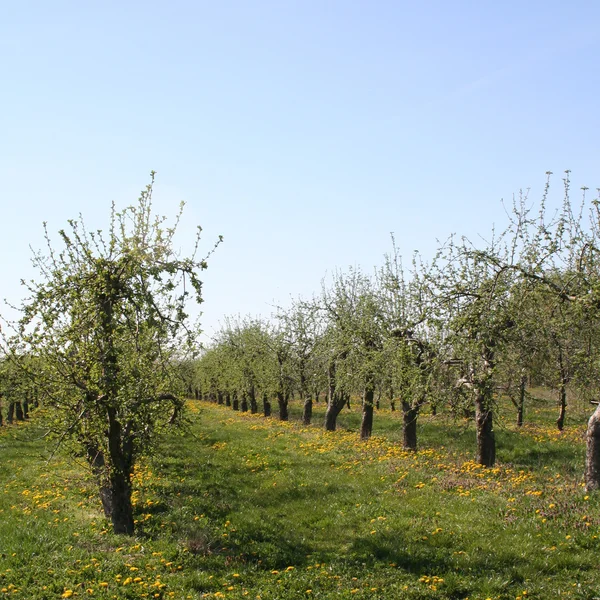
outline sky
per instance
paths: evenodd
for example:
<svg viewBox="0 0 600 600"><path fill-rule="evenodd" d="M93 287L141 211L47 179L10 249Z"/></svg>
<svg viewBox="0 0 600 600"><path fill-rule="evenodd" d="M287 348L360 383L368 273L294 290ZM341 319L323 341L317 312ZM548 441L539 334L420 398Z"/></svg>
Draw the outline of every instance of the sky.
<svg viewBox="0 0 600 600"><path fill-rule="evenodd" d="M478 238L507 223L502 203L529 187L532 201L540 198L547 171L551 171L558 202L564 170L571 169L572 189L599 187L600 3L593 1L383 1L330 0L117 2L3 0L0 21L0 296L15 304L25 294L19 280L37 277L30 264L31 248L43 248L43 221L52 234L81 213L89 229L106 228L112 201L121 208L134 203L155 169L154 203L158 213L174 216L182 199L186 204L178 243L183 254L191 249L196 225L203 226L203 249L208 252L219 235L225 236L204 274L203 324L209 338L227 315L270 315L274 306L317 293L326 274L353 265L369 273L391 249L390 232L404 257L418 249L427 258L451 232Z"/></svg>

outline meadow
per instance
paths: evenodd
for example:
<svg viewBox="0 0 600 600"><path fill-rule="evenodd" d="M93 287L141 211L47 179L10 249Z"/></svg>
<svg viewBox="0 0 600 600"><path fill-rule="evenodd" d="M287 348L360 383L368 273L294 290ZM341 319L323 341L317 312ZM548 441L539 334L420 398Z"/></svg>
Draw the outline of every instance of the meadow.
<svg viewBox="0 0 600 600"><path fill-rule="evenodd" d="M359 402L340 414L338 431L327 433L322 429L323 403L316 404L313 426L301 426L299 404L291 402L290 422L237 412L223 406L195 401L189 402L189 425L182 431L174 431L135 472L136 536L115 536L102 516L95 486L83 465L59 453L48 461L52 448L37 420L0 428L0 598L43 600L72 597L109 599L168 598L184 599L217 598L269 600L305 598L390 599L531 599L600 597L600 494L586 494L582 485L585 422L592 410L576 403L570 407L565 431L555 430L555 401L542 394L527 407L525 427L516 430L511 405L502 406L496 427L498 462L487 470L474 462L475 434L472 423L446 413L420 416L418 453L405 452L401 446L401 413L384 408L376 414L374 436L367 443L358 440L360 421Z"/></svg>

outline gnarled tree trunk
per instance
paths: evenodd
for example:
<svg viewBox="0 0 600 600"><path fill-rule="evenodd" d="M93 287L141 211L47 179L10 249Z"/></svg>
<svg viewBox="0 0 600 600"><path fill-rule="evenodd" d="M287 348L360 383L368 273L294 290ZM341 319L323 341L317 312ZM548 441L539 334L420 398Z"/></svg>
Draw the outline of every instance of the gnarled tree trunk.
<svg viewBox="0 0 600 600"><path fill-rule="evenodd" d="M105 462L104 453L90 443L86 444L87 459L90 465L93 474L99 487L99 494L103 509L104 514L107 519L110 519L113 511L113 504L111 490L106 479Z"/></svg>
<svg viewBox="0 0 600 600"><path fill-rule="evenodd" d="M371 384L367 383L363 396L362 411L362 416L360 436L361 440L365 440L369 439L372 433L374 404L374 391Z"/></svg>
<svg viewBox="0 0 600 600"><path fill-rule="evenodd" d="M268 395L265 391L263 394L263 408L264 416L267 417L271 416L271 404L268 398Z"/></svg>
<svg viewBox="0 0 600 600"><path fill-rule="evenodd" d="M403 446L405 450L417 451L417 422L419 411L419 407L413 407L407 400L402 400L403 420Z"/></svg>
<svg viewBox="0 0 600 600"><path fill-rule="evenodd" d="M586 491L592 491L600 488L600 403L589 420L586 435L585 481Z"/></svg>
<svg viewBox="0 0 600 600"><path fill-rule="evenodd" d="M250 406L250 410L251 414L256 414L258 411L258 404L256 398L256 394L254 386L251 386L249 392Z"/></svg>
<svg viewBox="0 0 600 600"><path fill-rule="evenodd" d="M15 410L15 402L10 401L9 404L7 416L7 422L8 424L12 424L14 420Z"/></svg>
<svg viewBox="0 0 600 600"><path fill-rule="evenodd" d="M289 394L278 391L277 393L277 397L279 408L279 421L288 421L289 416L288 409Z"/></svg>
<svg viewBox="0 0 600 600"><path fill-rule="evenodd" d="M108 437L108 443L111 465L109 477L112 509L111 517L114 533L132 535L134 531L133 506L131 500L132 489L131 476L133 466L132 453L133 444L126 434L113 409L109 409L108 414L109 420Z"/></svg>
<svg viewBox="0 0 600 600"><path fill-rule="evenodd" d="M341 411L347 403L346 396L342 393L338 394L334 394L332 398L328 402L325 417L325 429L328 431L336 431L337 418Z"/></svg>
<svg viewBox="0 0 600 600"><path fill-rule="evenodd" d="M309 393L304 400L303 409L303 415L302 419L304 425L310 425L312 418L313 402Z"/></svg>
<svg viewBox="0 0 600 600"><path fill-rule="evenodd" d="M520 380L519 393L519 399L517 405L517 426L520 427L523 425L524 419L524 410L526 391L527 376L523 375Z"/></svg>
<svg viewBox="0 0 600 600"><path fill-rule="evenodd" d="M495 465L495 435L493 427L493 415L492 400L487 390L478 390L475 399L475 416L477 443L476 463L489 467Z"/></svg>
<svg viewBox="0 0 600 600"><path fill-rule="evenodd" d="M566 388L567 382L566 378L563 377L561 380L561 384L559 390L559 416L556 422L557 427L560 432L564 429L565 418L566 416L567 398L567 392Z"/></svg>

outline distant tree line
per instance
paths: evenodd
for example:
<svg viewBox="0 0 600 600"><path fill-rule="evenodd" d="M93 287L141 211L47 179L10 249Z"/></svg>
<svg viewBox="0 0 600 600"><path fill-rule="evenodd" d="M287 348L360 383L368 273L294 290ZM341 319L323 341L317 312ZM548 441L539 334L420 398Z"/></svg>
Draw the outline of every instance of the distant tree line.
<svg viewBox="0 0 600 600"><path fill-rule="evenodd" d="M556 425L559 430L565 426L568 387L587 402L600 397L600 200L588 200L586 187L577 206L571 200L569 171L564 174L562 204L555 212L547 208L551 178L548 172L543 197L535 210L526 193L521 193L507 210L508 224L502 232L492 231L487 241L474 241L454 235L441 244L432 260L426 262L417 252L405 267L392 235L392 249L374 273L369 275L356 268L336 272L313 299L296 301L269 320L248 317L227 320L199 361L186 367L189 392L237 410L272 414L271 402L276 401L280 420L288 419L288 402L294 393L303 401L303 423L311 423L313 403L323 397L327 403L324 427L333 432L339 412L359 393L362 398L361 439L368 439L372 433L374 409L383 401L403 413L403 439L406 449L416 450L418 416L426 404L434 414L440 406L474 418L477 437L476 461L484 466L494 466L496 455L495 424L499 394L512 400L518 425L524 424L529 384L543 385L556 390L558 405ZM596 409L588 424L586 481L589 490L600 486L600 409Z"/></svg>

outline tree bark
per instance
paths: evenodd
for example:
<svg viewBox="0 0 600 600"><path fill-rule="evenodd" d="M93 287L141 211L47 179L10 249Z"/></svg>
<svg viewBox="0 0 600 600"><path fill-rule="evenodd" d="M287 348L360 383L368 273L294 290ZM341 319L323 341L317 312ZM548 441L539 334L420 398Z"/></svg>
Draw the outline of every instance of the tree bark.
<svg viewBox="0 0 600 600"><path fill-rule="evenodd" d="M413 407L407 400L402 400L403 420L403 448L412 451L417 451L417 422L419 411L419 407Z"/></svg>
<svg viewBox="0 0 600 600"><path fill-rule="evenodd" d="M327 407L325 417L325 429L328 431L336 431L337 418L349 398L347 399L344 393L338 393L336 390L336 366L335 361L331 360L328 366L328 379L327 402Z"/></svg>
<svg viewBox="0 0 600 600"><path fill-rule="evenodd" d="M225 392L225 406L230 407L231 407L232 403L231 402L231 396L230 392Z"/></svg>
<svg viewBox="0 0 600 600"><path fill-rule="evenodd" d="M86 445L87 458L94 476L99 487L99 494L103 509L104 514L107 519L111 519L113 508L113 504L111 490L106 479L105 463L104 454L98 449L90 444Z"/></svg>
<svg viewBox="0 0 600 600"><path fill-rule="evenodd" d="M600 489L600 405L598 405L588 422L586 437L585 477L585 487L586 491L592 491Z"/></svg>
<svg viewBox="0 0 600 600"><path fill-rule="evenodd" d="M15 408L15 402L10 401L8 409L7 418L7 420L6 418L8 424L12 424L14 420Z"/></svg>
<svg viewBox="0 0 600 600"><path fill-rule="evenodd" d="M302 420L304 425L310 425L312 418L313 402L311 396L308 394L304 402L303 409L303 416Z"/></svg>
<svg viewBox="0 0 600 600"><path fill-rule="evenodd" d="M346 404L346 397L342 394L334 394L332 398L328 402L325 417L325 429L328 431L336 431L337 418L340 413Z"/></svg>
<svg viewBox="0 0 600 600"><path fill-rule="evenodd" d="M240 407L241 412L247 412L249 407L248 406L248 401L247 396L245 392L243 392L242 395Z"/></svg>
<svg viewBox="0 0 600 600"><path fill-rule="evenodd" d="M264 393L263 394L263 408L264 416L267 417L271 416L271 404L268 398L268 394L266 392Z"/></svg>
<svg viewBox="0 0 600 600"><path fill-rule="evenodd" d="M360 436L361 440L366 440L370 438L372 433L374 402L374 389L369 385L364 392L362 407L362 416Z"/></svg>
<svg viewBox="0 0 600 600"><path fill-rule="evenodd" d="M493 427L493 413L491 397L487 390L478 390L475 401L476 408L475 415L477 442L477 448L476 463L489 467L495 465L495 435Z"/></svg>
<svg viewBox="0 0 600 600"><path fill-rule="evenodd" d="M288 405L289 395L278 391L277 393L277 397L279 408L279 421L288 421L289 416L288 411Z"/></svg>
<svg viewBox="0 0 600 600"><path fill-rule="evenodd" d="M250 403L250 410L251 414L256 414L258 411L258 404L256 398L256 394L253 385L250 389L249 393Z"/></svg>
<svg viewBox="0 0 600 600"><path fill-rule="evenodd" d="M26 421L29 417L29 393L27 392L25 396L25 398L23 402L23 416Z"/></svg>
<svg viewBox="0 0 600 600"><path fill-rule="evenodd" d="M111 473L110 484L111 482L112 510L111 519L113 526L113 530L115 534L120 534L133 535L134 529L133 509L131 501L131 484L129 474L123 472L119 470Z"/></svg>
<svg viewBox="0 0 600 600"><path fill-rule="evenodd" d="M124 429L118 420L114 409L109 409L108 414L109 419L108 438L108 445L110 454L111 468L109 477L112 507L111 520L115 534L123 534L132 535L134 531L133 506L131 500L132 487L131 482L131 475L133 463L132 457L133 445L131 440L127 436Z"/></svg>
<svg viewBox="0 0 600 600"><path fill-rule="evenodd" d="M527 380L527 376L523 375L521 378L519 389L519 398L517 408L517 426L520 427L523 425L524 419L524 410Z"/></svg>
<svg viewBox="0 0 600 600"><path fill-rule="evenodd" d="M565 421L567 401L567 394L566 390L569 379L566 363L565 364L562 346L557 341L558 349L558 357L560 373L559 402L559 416L556 422L557 427L559 431L563 431Z"/></svg>
<svg viewBox="0 0 600 600"><path fill-rule="evenodd" d="M566 388L567 382L566 378L563 377L561 380L561 384L559 390L559 416L556 422L557 427L560 432L564 429L565 418L566 416L567 398L567 392Z"/></svg>

